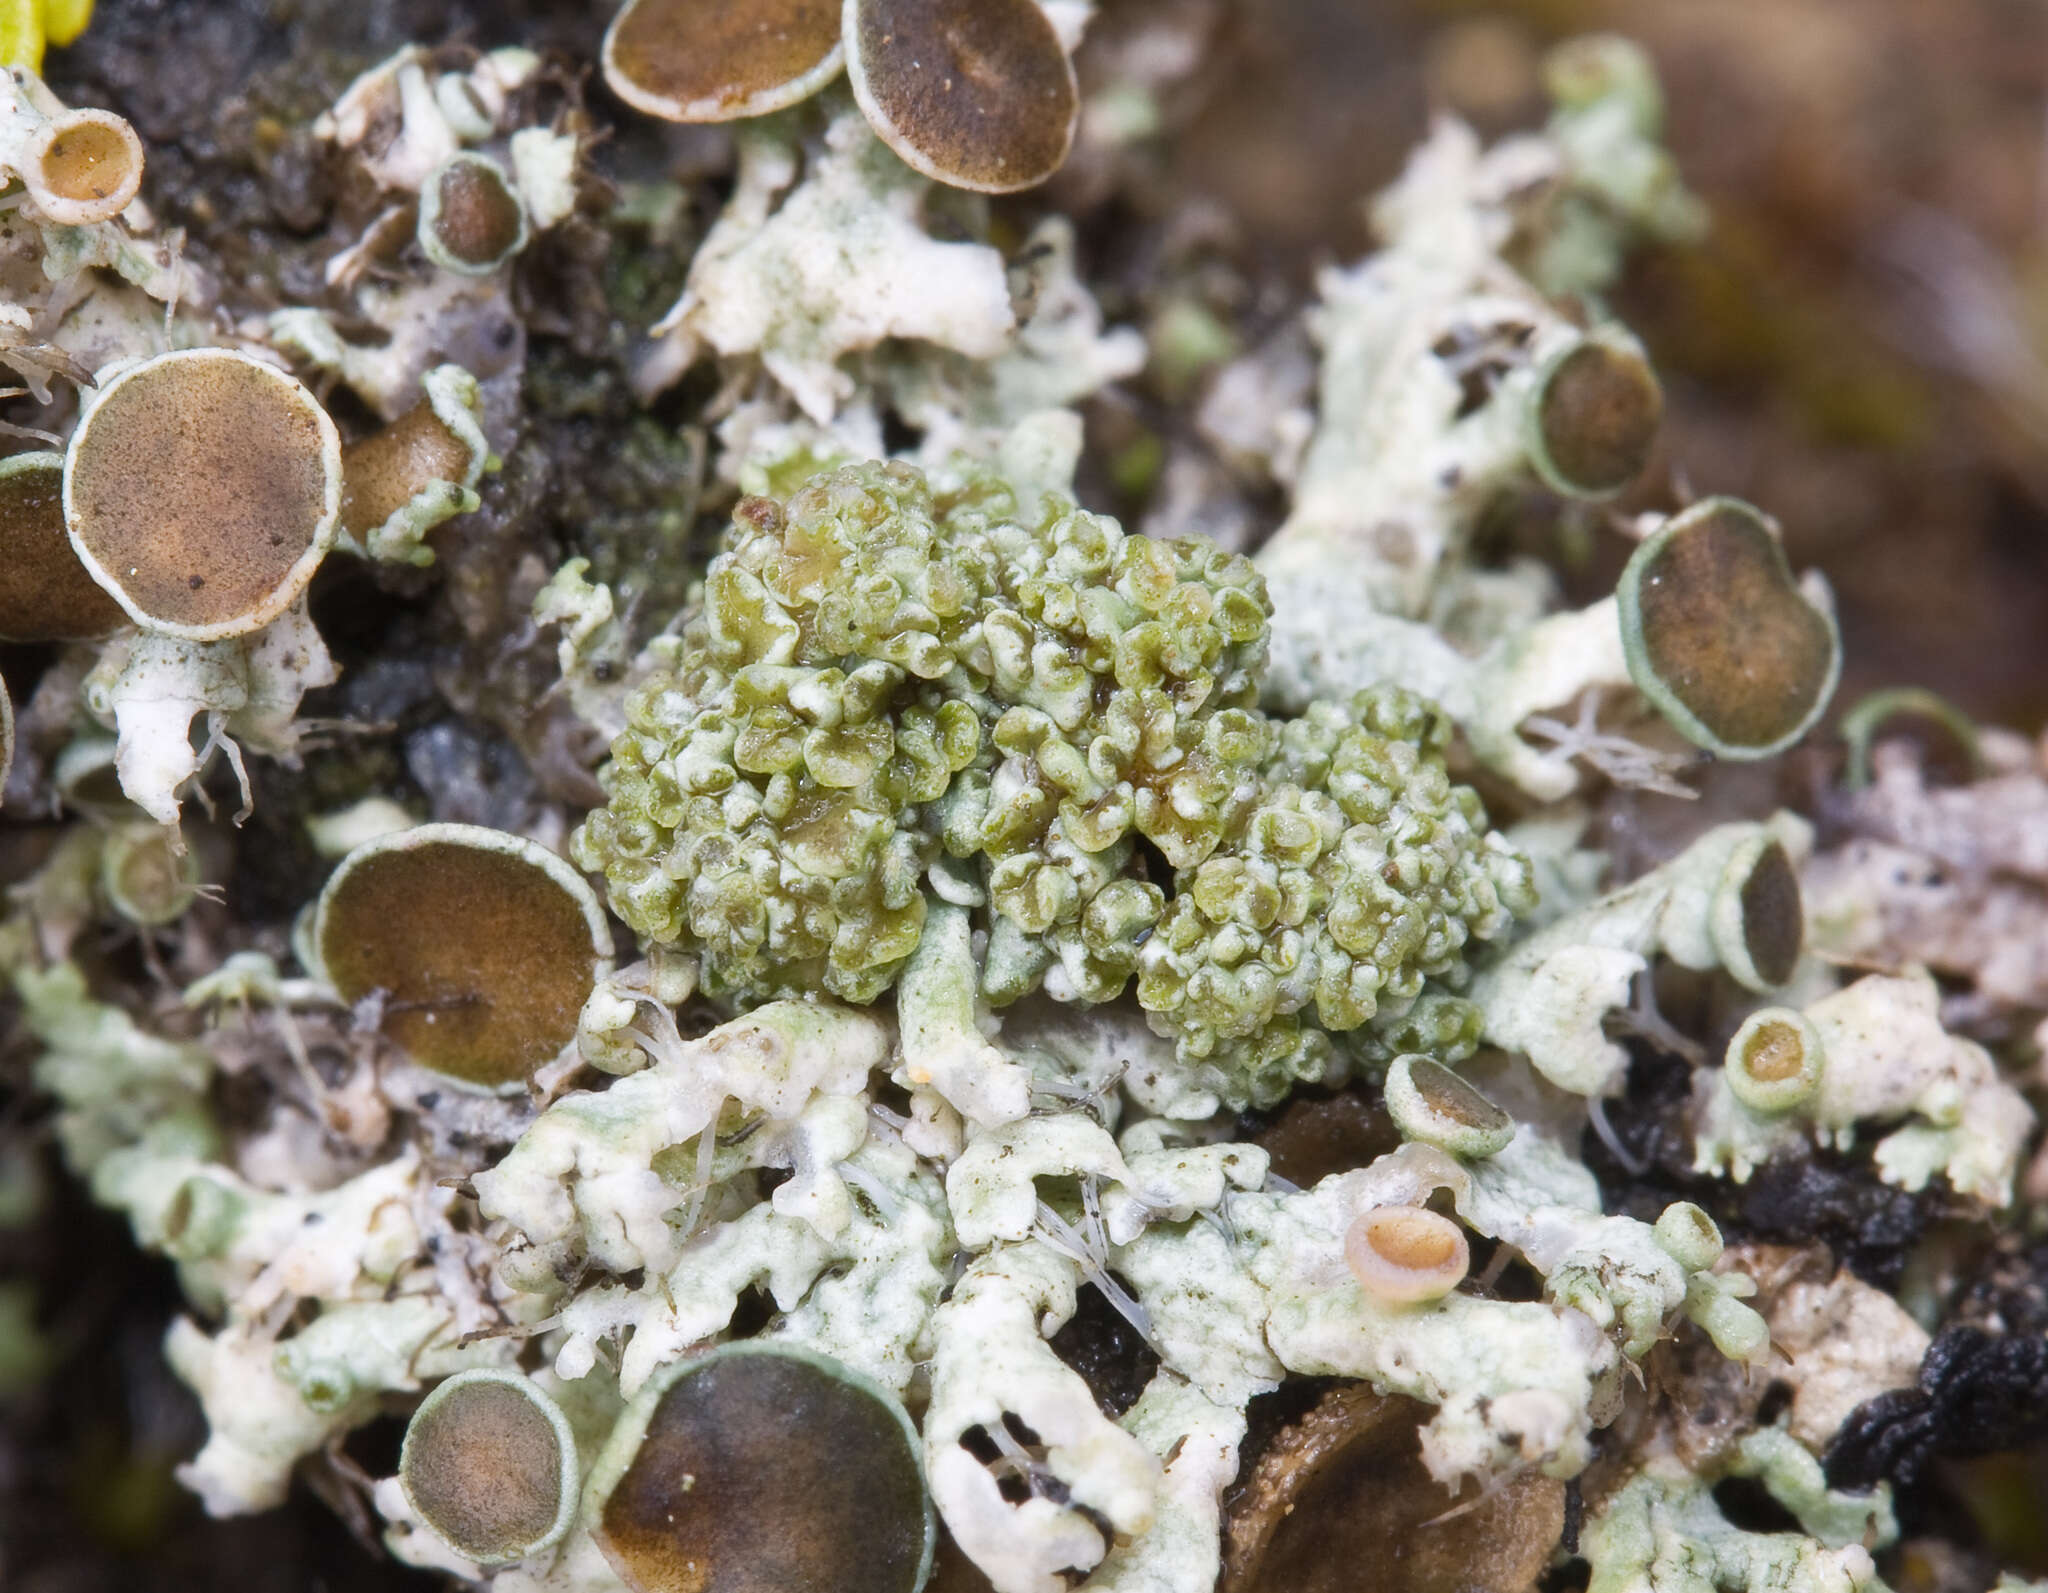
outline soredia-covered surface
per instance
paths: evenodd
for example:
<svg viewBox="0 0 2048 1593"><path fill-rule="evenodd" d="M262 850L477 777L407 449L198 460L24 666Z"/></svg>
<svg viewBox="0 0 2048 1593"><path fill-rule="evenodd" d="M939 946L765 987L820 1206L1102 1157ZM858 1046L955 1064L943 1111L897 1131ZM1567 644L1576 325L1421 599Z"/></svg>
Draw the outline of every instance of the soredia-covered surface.
<svg viewBox="0 0 2048 1593"><path fill-rule="evenodd" d="M97 1540L132 1551L143 1587L467 1586L499 1593L1059 1593L1630 1592L1981 1593L2031 1566L1994 1486L2046 1432L2038 1025L2048 1005L2048 768L2036 746L1908 689L1826 725L1860 630L1808 553L1813 495L1773 495L1678 423L1698 395L1626 321L1628 260L1699 261L1715 218L1683 182L1652 57L1622 37L1472 32L1376 81L1464 105L1487 58L1524 79L1523 103L1406 124L1359 236L1289 285L1238 262L1229 206L1168 200L1199 84L1238 57L1220 5L1056 0L381 8L347 26L310 0L255 27L236 5L105 6L60 97L32 69L90 8L34 6L0 88L0 163L19 183L0 235L1 621L0 1060L22 1088L0 1123L0 1235L79 1234L0 1291L0 1391L35 1436L126 1386L156 1430L45 1466L0 1432L0 1582L80 1588L18 1503L74 1475ZM243 48L212 109L179 98L186 18L196 61ZM269 1580L231 1568L314 1519L354 1547L279 1550ZM209 1561L190 1585L158 1539L204 1512Z"/></svg>

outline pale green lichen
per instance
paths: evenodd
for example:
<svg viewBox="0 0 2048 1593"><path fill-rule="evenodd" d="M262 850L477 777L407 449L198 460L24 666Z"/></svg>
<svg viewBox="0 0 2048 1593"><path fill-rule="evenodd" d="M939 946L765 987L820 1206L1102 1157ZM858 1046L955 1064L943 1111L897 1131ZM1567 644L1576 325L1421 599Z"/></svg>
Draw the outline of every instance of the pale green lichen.
<svg viewBox="0 0 2048 1593"><path fill-rule="evenodd" d="M1690 969L1726 968L1746 989L1778 990L1796 975L1803 944L1803 920L1793 868L1811 849L1810 829L1794 815L1780 814L1767 824L1737 823L1712 829L1677 857L1525 938L1477 974L1470 989L1490 1042L1526 1054L1546 1079L1577 1094L1596 1097L1615 1091L1627 1067L1626 1051L1602 1031L1605 1015L1628 1004L1633 982L1659 954Z"/></svg>
<svg viewBox="0 0 2048 1593"><path fill-rule="evenodd" d="M631 355L646 393L712 354L725 388L691 423L713 480L751 493L683 611L637 616L623 544L560 567L518 572L582 729L611 739L605 796L570 844L640 940L639 961L595 978L570 1053L506 1098L463 1097L385 1052L379 990L350 1007L281 964L286 935L182 939L184 1002L146 1014L87 987L82 939L97 922L170 936L185 922L107 890L106 857L153 830L88 784L111 756L132 801L169 823L214 748L296 755L301 694L334 674L303 608L229 643L124 635L64 663L81 705L117 734L80 733L54 784L88 818L11 897L0 937L68 1161L177 1271L190 1308L167 1346L212 1432L182 1478L222 1515L275 1504L298 1464L466 1367L516 1369L560 1408L582 1467L629 1450L652 1395L700 1347L752 1336L834 1358L917 1409L930 1489L954 1541L1002 1593L1207 1593L1253 1399L1304 1377L1342 1377L1424 1403L1419 1460L1440 1484L1613 1466L1584 1531L1595 1591L1857 1593L1894 1530L1887 1496L1830 1493L1817 1456L1854 1405L1910 1377L1926 1339L1887 1297L1851 1280L1782 1288L1692 1204L1622 1216L1573 1145L1629 1064L1608 1025L1660 958L1707 980L1740 1042L1775 1020L1810 1038L1814 1067L1776 1082L1701 1069L1699 1170L1715 1176L1885 1124L1873 1165L1894 1183L2007 1201L2032 1117L1982 1048L1944 1032L1930 979L1841 977L1803 949L1801 820L1725 825L1604 895L1582 808L1538 805L1496 833L1460 758L1551 804L1596 770L1621 784L1677 791L1670 758L1615 726L1640 708L1615 598L1564 612L1548 566L1475 562L1481 518L1531 489L1597 501L1625 476L1575 475L1543 413L1570 360L1607 360L1638 407L1622 463L1638 464L1657 401L1639 346L1597 304L1631 235L1683 236L1698 220L1656 139L1661 105L1641 53L1605 39L1551 57L1552 124L1491 149L1445 120L1376 211L1383 251L1322 279L1320 414L1274 420L1274 478L1294 487L1286 525L1257 564L1200 540L1149 540L1075 503L1083 399L1139 367L1143 341L1105 323L1063 217L1046 217L1006 260L987 211L910 173L839 96L741 129L736 183L657 345ZM463 465L362 532L362 552L423 563L432 524L475 507L490 423L514 412L524 350L504 268L473 277L386 256L434 173L481 151L540 233L579 210L581 123L519 125L549 81L529 51L446 58L409 48L358 79L316 130L378 213L327 264L333 311L286 306L269 338L393 419L417 400L463 445ZM18 232L0 263L61 275L105 267L79 370L211 332L157 313L194 275L116 228ZM1294 1189L1236 1114L1321 1082L1369 1104L1380 1072L1402 1148ZM1707 1460L1683 1466L1655 1419L1618 1422L1669 1337L1730 1383L1761 1367L1794 1391L1783 1431L1739 1410ZM507 1593L620 1593L585 1494L558 1545L490 1570L439 1541L391 1478L373 1492L395 1555ZM1093 1291L1159 1365L1120 1417L1053 1344ZM1426 1299L1354 1267L1353 1233L1404 1218L1452 1241L1455 1264ZM1755 1477L1802 1530L1741 1532L1712 1499L1724 1476ZM37 382L73 355L30 342L41 302L0 305L0 355ZM375 796L305 826L323 855L412 820ZM1228 346L1171 308L1158 322L1169 383ZM504 325L513 346L477 380L441 361ZM1629 1016L1651 1038L1685 1041L1646 1004ZM550 797L523 849L572 812ZM1278 457L1283 433L1308 442L1298 475ZM887 461L885 421L921 434Z"/></svg>
<svg viewBox="0 0 2048 1593"><path fill-rule="evenodd" d="M2010 1203L2020 1156L2034 1125L2034 1113L2020 1093L2003 1080L1985 1048L1943 1029L1939 992L1932 978L1923 973L1901 977L1871 975L1809 1003L1799 1015L1817 1077L1811 1089L1774 1110L1740 1100L1725 1068L1703 1071L1696 1085L1697 1164L1743 1181L1760 1163L1813 1137L1845 1150L1856 1144L1859 1123L1913 1119L1881 1137L1872 1156L1879 1176L1907 1190L1920 1190L1939 1173L1957 1193L1996 1207ZM1730 1042L1730 1061L1752 1031L1745 1029Z"/></svg>
<svg viewBox="0 0 2048 1593"><path fill-rule="evenodd" d="M1711 1479L1694 1475L1673 1457L1653 1458L1587 1521L1583 1552L1592 1565L1592 1593L1646 1593L1650 1589L1680 1589L1687 1593L1727 1593L1767 1586L1807 1593L1849 1593L1881 1587L1871 1552L1889 1545L1898 1536L1886 1489L1858 1497L1828 1490L1817 1458L1780 1430L1765 1427L1742 1441L1728 1475L1757 1478L1774 1498L1798 1518L1802 1532L1752 1532L1731 1524L1715 1501Z"/></svg>

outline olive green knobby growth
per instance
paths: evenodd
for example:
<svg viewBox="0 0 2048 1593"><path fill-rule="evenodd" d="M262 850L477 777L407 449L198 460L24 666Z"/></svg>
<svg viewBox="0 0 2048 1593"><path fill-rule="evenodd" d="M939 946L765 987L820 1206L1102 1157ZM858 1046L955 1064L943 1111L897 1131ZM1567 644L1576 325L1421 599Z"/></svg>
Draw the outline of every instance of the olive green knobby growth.
<svg viewBox="0 0 2048 1593"><path fill-rule="evenodd" d="M1448 724L1418 697L1387 687L1284 724L1254 707L1269 619L1263 584L1247 561L1204 542L1147 540L1059 499L1025 518L1009 488L985 475L939 490L908 465L879 463L821 475L783 503L746 499L684 631L679 663L640 689L602 777L610 799L574 837L575 860L606 877L613 906L643 939L696 954L707 991L742 1005L824 989L853 1002L872 1002L895 980L922 935L928 869L986 909L985 993L1000 1004L1041 986L1061 1001L1104 1002L1139 975L1139 999L1188 1060L1215 1063L1232 1098L1268 1100L1326 1067L1330 1032L1406 1015L1428 980L1461 983L1467 941L1496 934L1533 901L1526 863L1489 833L1477 796L1444 772ZM1478 1029L1469 1007L1425 1001L1392 1049L1470 1050Z"/></svg>

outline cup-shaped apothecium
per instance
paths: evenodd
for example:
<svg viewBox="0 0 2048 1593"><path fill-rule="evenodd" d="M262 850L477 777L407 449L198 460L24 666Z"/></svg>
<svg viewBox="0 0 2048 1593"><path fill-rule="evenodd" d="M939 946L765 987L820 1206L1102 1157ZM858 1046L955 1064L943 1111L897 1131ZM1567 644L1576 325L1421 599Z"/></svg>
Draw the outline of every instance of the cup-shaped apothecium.
<svg viewBox="0 0 2048 1593"><path fill-rule="evenodd" d="M1803 898L1794 866L1782 843L1770 834L1757 834L1736 847L1724 867L1709 907L1708 932L1722 964L1742 986L1759 993L1778 989L1791 979L1804 946L1805 927Z"/></svg>
<svg viewBox="0 0 2048 1593"><path fill-rule="evenodd" d="M430 824L377 837L349 852L330 877L314 909L310 944L324 978L351 1004L375 995L382 999L382 1031L418 1064L480 1090L516 1091L574 1041L578 1016L596 981L612 969L610 932L595 894L573 868L537 843L483 826Z"/></svg>
<svg viewBox="0 0 2048 1593"><path fill-rule="evenodd" d="M734 1342L660 1372L631 1402L592 1469L585 1519L612 1566L633 1593L780 1593L793 1588L831 1588L837 1593L918 1593L930 1572L937 1530L915 1431L899 1401L883 1387L832 1358L770 1340Z"/></svg>
<svg viewBox="0 0 2048 1593"><path fill-rule="evenodd" d="M143 172L145 151L137 133L123 117L101 109L65 110L41 125L29 139L21 157L21 175L31 201L44 218L61 226L85 226L112 220L136 198Z"/></svg>
<svg viewBox="0 0 2048 1593"><path fill-rule="evenodd" d="M1410 1304L1436 1300L1449 1293L1466 1277L1470 1263L1469 1247L1462 1228L1452 1220L1423 1207L1392 1205L1370 1208L1353 1221L1344 1241L1346 1262L1366 1293L1383 1304Z"/></svg>
<svg viewBox="0 0 2048 1593"><path fill-rule="evenodd" d="M1703 500L1668 520L1638 546L1615 591L1628 670L1638 689L1688 740L1724 758L1755 759L1775 754L1797 741L1824 711L1840 673L1841 651L1834 614L1808 597L1794 580L1775 528L1761 512L1735 498L1717 497Z"/></svg>
<svg viewBox="0 0 2048 1593"><path fill-rule="evenodd" d="M463 368L443 364L425 374L422 399L398 419L344 448L341 531L370 556L428 562L432 556L422 543L427 532L451 516L476 509L479 501L475 489L489 460L489 446L481 426L478 384Z"/></svg>
<svg viewBox="0 0 2048 1593"><path fill-rule="evenodd" d="M99 869L100 893L122 918L141 927L157 927L177 921L198 899L202 884L200 859L176 829L141 818L109 826L101 845Z"/></svg>
<svg viewBox="0 0 2048 1593"><path fill-rule="evenodd" d="M1492 1155L1505 1147L1516 1133L1515 1120L1451 1069L1423 1054L1399 1055L1389 1067L1384 1090L1385 1106L1406 1139L1428 1143L1463 1158L1478 1158Z"/></svg>
<svg viewBox="0 0 2048 1593"><path fill-rule="evenodd" d="M559 1407L537 1384L515 1371L480 1369L456 1374L436 1386L414 1413L404 1438L398 1475L408 1503L424 1525L458 1554L485 1568L509 1564L546 1550L563 1539L576 1515L581 1480L572 1430Z"/></svg>
<svg viewBox="0 0 2048 1593"><path fill-rule="evenodd" d="M1751 1014L1731 1039L1724 1058L1727 1084L1737 1100L1753 1111L1770 1116L1806 1105L1818 1090L1826 1058L1821 1041L1812 1023L1801 1013L1786 1007L1768 1007Z"/></svg>
<svg viewBox="0 0 2048 1593"><path fill-rule="evenodd" d="M422 250L437 267L464 275L483 276L497 270L524 247L529 237L528 217L519 193L504 169L487 156L466 152L451 157L427 176L420 193L417 234Z"/></svg>
<svg viewBox="0 0 2048 1593"><path fill-rule="evenodd" d="M1663 394L1645 353L1632 334L1610 322L1562 348L1544 364L1526 417L1528 453L1538 476L1553 489L1571 497L1596 499L1614 495L1636 479L1649 462L1663 414Z"/></svg>
<svg viewBox="0 0 2048 1593"><path fill-rule="evenodd" d="M623 100L645 113L676 122L716 122L764 115L807 98L837 74L842 68L841 0L758 0L738 7L721 0L630 0L609 25L601 58L607 83Z"/></svg>
<svg viewBox="0 0 2048 1593"><path fill-rule="evenodd" d="M129 616L85 569L66 531L63 506L64 456L51 451L16 454L0 461L0 638L21 642L98 640L129 623Z"/></svg>
<svg viewBox="0 0 2048 1593"><path fill-rule="evenodd" d="M1343 1593L1367 1585L1377 1593L1517 1593L1533 1584L1552 1558L1564 1523L1566 1485L1526 1466L1486 1484L1470 1478L1450 1492L1421 1465L1419 1429L1432 1408L1414 1399L1381 1395L1361 1383L1332 1388L1312 1409L1274 1434L1227 1495L1220 1593Z"/></svg>
<svg viewBox="0 0 2048 1593"><path fill-rule="evenodd" d="M341 504L341 445L334 423L303 385L285 372L239 352L205 347L161 355L107 375L72 437L64 468L64 512L73 549L88 573L138 625L189 641L210 641L254 631L277 617L302 593L334 539Z"/></svg>
<svg viewBox="0 0 2048 1593"><path fill-rule="evenodd" d="M1717 1225L1703 1208L1691 1202L1675 1202L1664 1209L1653 1226L1653 1235L1659 1246L1689 1272L1699 1272L1712 1268L1726 1247Z"/></svg>
<svg viewBox="0 0 2048 1593"><path fill-rule="evenodd" d="M1078 120L1079 94L1075 73L1055 28L1035 0L846 0L843 31L847 73L858 104L879 136L911 168L954 187L994 193L1011 192L1041 183L1059 169L1070 150Z"/></svg>

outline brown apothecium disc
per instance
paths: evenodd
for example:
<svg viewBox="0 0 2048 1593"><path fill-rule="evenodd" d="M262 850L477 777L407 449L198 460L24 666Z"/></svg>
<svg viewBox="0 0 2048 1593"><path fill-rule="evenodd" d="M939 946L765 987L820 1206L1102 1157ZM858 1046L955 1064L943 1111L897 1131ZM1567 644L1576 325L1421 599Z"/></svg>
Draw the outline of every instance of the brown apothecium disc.
<svg viewBox="0 0 2048 1593"><path fill-rule="evenodd" d="M609 969L608 934L594 895L569 866L521 837L469 825L435 824L376 838L345 857L321 894L314 931L318 957L330 983L347 1002L382 994L382 1030L417 1063L482 1089L516 1088L574 1039L580 1011L597 978Z"/></svg>
<svg viewBox="0 0 2048 1593"><path fill-rule="evenodd" d="M23 642L89 640L103 637L129 622L121 606L89 575L70 542L63 517L63 456L53 453L16 455L0 462L0 638Z"/></svg>
<svg viewBox="0 0 2048 1593"><path fill-rule="evenodd" d="M911 167L949 185L987 192L1010 192L1043 182L1062 165L1072 142L1079 109L1078 80L1054 28L1035 0L847 0L845 32L848 74L857 99L877 133Z"/></svg>
<svg viewBox="0 0 2048 1593"><path fill-rule="evenodd" d="M648 114L680 122L714 122L761 115L803 99L827 82L840 68L840 0L751 0L745 5L724 0L630 0L606 32L602 63L608 85L624 100Z"/></svg>
<svg viewBox="0 0 2048 1593"><path fill-rule="evenodd" d="M97 581L143 626L196 641L253 631L276 617L303 590L332 541L340 505L340 442L332 422L305 388L288 374L245 355L217 348L165 354L121 372L106 384L72 439L65 470L65 515L73 547Z"/></svg>
<svg viewBox="0 0 2048 1593"><path fill-rule="evenodd" d="M591 1527L612 1566L636 1593L781 1593L800 1588L832 1589L836 1593L917 1593L931 1564L934 1524L913 1430L893 1397L834 1361L793 1347L755 1341L730 1345L686 1366L657 1398L633 1458L610 1488Z"/></svg>

